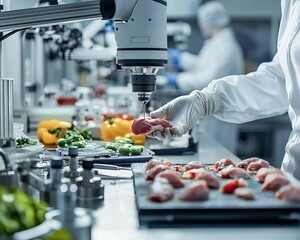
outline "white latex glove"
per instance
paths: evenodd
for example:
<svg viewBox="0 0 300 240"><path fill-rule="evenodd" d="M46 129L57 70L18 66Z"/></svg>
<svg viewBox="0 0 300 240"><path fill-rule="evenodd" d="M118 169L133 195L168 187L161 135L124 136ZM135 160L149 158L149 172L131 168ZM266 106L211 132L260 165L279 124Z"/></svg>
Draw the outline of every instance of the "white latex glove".
<svg viewBox="0 0 300 240"><path fill-rule="evenodd" d="M200 118L207 117L215 113L220 110L221 103L218 97L214 94L208 93L204 91L195 90L188 95L179 97L171 101L165 105L158 109L150 113L151 118L163 118L173 123L173 127L164 129L164 132L156 131L147 136L156 138L162 140L166 138L170 139L175 137L179 137L186 133L197 123Z"/></svg>

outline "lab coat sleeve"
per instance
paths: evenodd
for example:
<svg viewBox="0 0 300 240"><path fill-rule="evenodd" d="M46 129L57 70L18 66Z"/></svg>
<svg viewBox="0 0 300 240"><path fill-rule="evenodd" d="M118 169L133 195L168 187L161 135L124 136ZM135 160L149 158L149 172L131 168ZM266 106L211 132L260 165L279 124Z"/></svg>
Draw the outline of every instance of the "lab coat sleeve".
<svg viewBox="0 0 300 240"><path fill-rule="evenodd" d="M211 82L204 90L211 93L216 93L221 101L221 110L214 116L221 120L234 123L242 123L264 118L275 116L287 112L288 106L288 99L285 84L285 78L279 62L276 54L272 62L261 64L256 72L250 73L246 75L232 76L225 77Z"/></svg>

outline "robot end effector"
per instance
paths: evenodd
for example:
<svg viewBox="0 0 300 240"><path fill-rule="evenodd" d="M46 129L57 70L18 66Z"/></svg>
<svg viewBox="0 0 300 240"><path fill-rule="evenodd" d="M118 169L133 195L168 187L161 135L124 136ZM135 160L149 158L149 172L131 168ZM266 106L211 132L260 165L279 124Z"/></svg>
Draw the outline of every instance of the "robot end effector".
<svg viewBox="0 0 300 240"><path fill-rule="evenodd" d="M113 6L113 0L101 0L103 20L105 19L104 12L110 12L112 16L107 16L110 18L115 19L115 33L117 45L117 64L121 66L121 68L130 70L132 77L132 91L137 92L139 101L145 104L150 100L150 95L155 89L156 74L167 62L167 4L166 0L114 0L115 5Z"/></svg>

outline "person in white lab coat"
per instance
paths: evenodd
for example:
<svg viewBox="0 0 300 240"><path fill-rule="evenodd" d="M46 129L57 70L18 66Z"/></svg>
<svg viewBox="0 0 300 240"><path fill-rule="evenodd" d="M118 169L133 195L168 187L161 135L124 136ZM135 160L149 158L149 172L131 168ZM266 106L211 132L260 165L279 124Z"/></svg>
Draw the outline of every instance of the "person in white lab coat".
<svg viewBox="0 0 300 240"><path fill-rule="evenodd" d="M225 77L211 82L208 86L201 91L197 90L188 95L177 98L168 103L157 110L150 113L151 117L156 117L167 116L167 119L173 122L173 129L166 128L163 133L157 131L153 133L153 136L159 139L170 138L184 134L195 125L197 121L204 117L213 115L222 120L235 123L243 123L258 119L266 118L282 114L288 112L292 127L291 133L285 149L285 154L282 165L282 168L291 179L296 179L300 180L300 56L300 0L281 0L282 17L279 32L277 48L277 52L272 61L261 64L256 71L245 75Z"/></svg>
<svg viewBox="0 0 300 240"><path fill-rule="evenodd" d="M220 2L214 1L210 1L200 6L197 14L198 24L203 35L209 37L204 43L204 44L197 56L188 52L179 53L178 51L170 49L169 52L169 61L174 65L184 70L186 72L176 73L170 73L166 75L166 80L158 79L158 84L176 85L180 90L191 91L197 89L202 89L209 84L212 80L226 76L236 74L244 74L244 60L242 50L234 35L233 31L229 26L230 20L225 8Z"/></svg>
<svg viewBox="0 0 300 240"><path fill-rule="evenodd" d="M200 6L197 14L198 24L203 34L209 38L205 42L198 55L194 55L188 52L184 52L180 54L175 50L170 50L169 59L175 66L185 70L185 72L177 73L168 73L164 79L158 77L158 84L174 85L181 90L189 92L196 89L201 90L206 86L214 79L236 74L244 74L244 60L242 51L240 46L236 39L232 30L229 26L230 19L223 4L216 1L210 1ZM199 130L203 129L228 149L233 152L237 150L239 127L235 124L221 121L213 117L201 121L198 125L193 128L193 136L196 137Z"/></svg>

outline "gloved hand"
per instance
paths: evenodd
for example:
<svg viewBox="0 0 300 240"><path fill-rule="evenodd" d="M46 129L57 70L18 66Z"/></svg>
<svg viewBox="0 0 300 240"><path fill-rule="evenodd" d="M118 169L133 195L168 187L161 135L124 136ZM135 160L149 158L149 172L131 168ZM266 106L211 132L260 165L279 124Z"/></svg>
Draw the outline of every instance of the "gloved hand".
<svg viewBox="0 0 300 240"><path fill-rule="evenodd" d="M218 97L214 94L203 91L195 90L188 95L179 97L171 101L165 105L155 111L151 112L150 115L153 118L163 118L173 123L173 128L167 128L162 132L156 131L147 136L161 140L165 138L169 138L170 139L178 136L179 137L188 132L197 122L200 118L207 117L214 114L220 110L221 103Z"/></svg>
<svg viewBox="0 0 300 240"><path fill-rule="evenodd" d="M180 52L179 50L170 48L169 50L168 48L168 58L169 64L170 64L174 67L178 69L181 68L180 57Z"/></svg>
<svg viewBox="0 0 300 240"><path fill-rule="evenodd" d="M177 73L168 73L164 76L158 75L156 77L156 84L159 86L177 86Z"/></svg>

